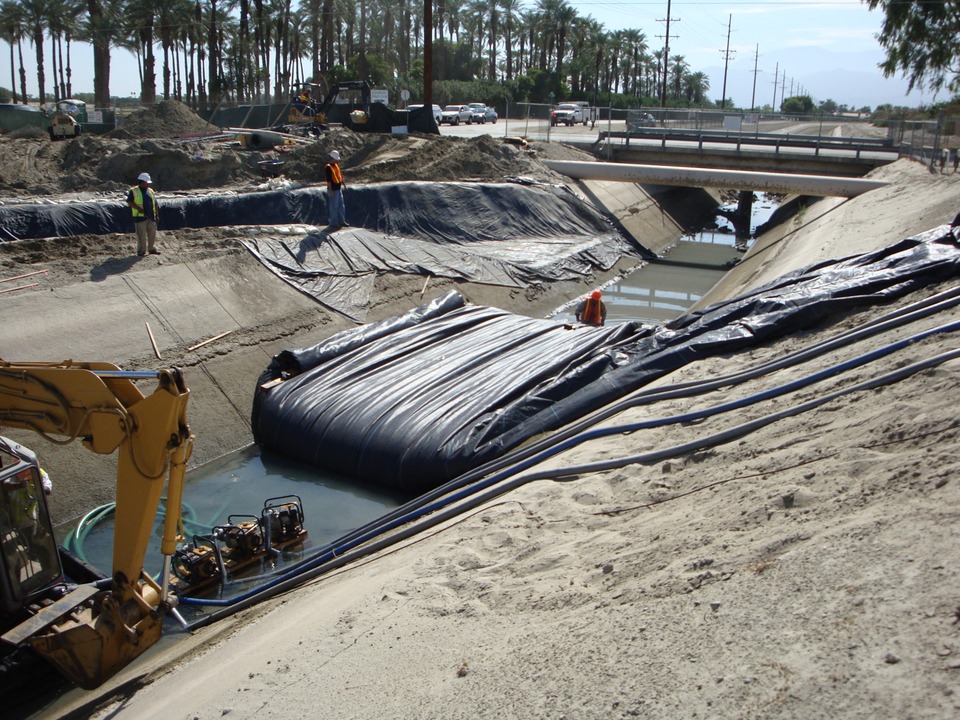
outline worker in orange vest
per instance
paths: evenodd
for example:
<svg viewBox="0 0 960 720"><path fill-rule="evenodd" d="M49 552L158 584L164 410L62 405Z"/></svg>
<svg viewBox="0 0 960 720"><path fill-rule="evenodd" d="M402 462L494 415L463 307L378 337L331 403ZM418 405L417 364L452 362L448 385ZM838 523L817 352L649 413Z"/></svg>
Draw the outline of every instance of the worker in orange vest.
<svg viewBox="0 0 960 720"><path fill-rule="evenodd" d="M601 290L594 290L591 295L584 299L578 306L575 313L576 320L586 325L597 326L604 326L606 317L606 308L604 303L601 298Z"/></svg>
<svg viewBox="0 0 960 720"><path fill-rule="evenodd" d="M348 224L345 218L345 206L343 197L344 181L339 164L340 158L339 152L335 150L329 153L329 160L325 167L325 174L328 192L328 202L329 224L332 229L338 229Z"/></svg>

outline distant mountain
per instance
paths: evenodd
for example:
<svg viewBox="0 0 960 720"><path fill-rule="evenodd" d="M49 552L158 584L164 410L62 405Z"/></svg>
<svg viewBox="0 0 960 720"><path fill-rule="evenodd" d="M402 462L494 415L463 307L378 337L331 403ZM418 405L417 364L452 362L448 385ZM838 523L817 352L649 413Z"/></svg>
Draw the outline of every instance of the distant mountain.
<svg viewBox="0 0 960 720"><path fill-rule="evenodd" d="M829 99L851 107L869 106L873 108L885 103L900 106L914 107L936 101L933 93L916 89L907 95L908 81L902 78L884 78L877 65L882 59L882 53L834 53L806 48L778 50L780 75L776 96L778 105L781 100L782 70L787 71L786 94L790 96L791 81L795 95L803 89L817 102ZM743 108L749 105L753 95L757 106L772 104L774 95L773 74L777 64L764 59L761 54L761 67L757 74L755 91L752 57L749 62L740 59L728 68L727 97ZM720 100L723 86L723 66L713 66L702 70L710 76L710 98Z"/></svg>

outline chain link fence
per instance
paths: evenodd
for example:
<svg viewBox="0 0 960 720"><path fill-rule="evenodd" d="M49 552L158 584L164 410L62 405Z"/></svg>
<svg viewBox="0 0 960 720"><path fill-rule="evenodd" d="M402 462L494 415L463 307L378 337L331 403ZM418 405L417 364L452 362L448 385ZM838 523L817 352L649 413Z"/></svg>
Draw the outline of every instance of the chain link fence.
<svg viewBox="0 0 960 720"><path fill-rule="evenodd" d="M555 105L531 103L507 104L505 116L509 133L544 141L569 140L577 135L596 140L599 133L650 138L666 130L684 131L700 134L724 134L745 139L761 137L766 134L796 134L810 139L833 138L863 139L927 164L932 170L947 173L960 171L960 116L942 115L936 120L910 120L894 118L878 121L859 115L803 115L783 113L664 108L660 107L627 109L583 106L583 119L572 126L556 123L552 116Z"/></svg>
<svg viewBox="0 0 960 720"><path fill-rule="evenodd" d="M932 171L944 173L956 173L960 164L960 115L947 115L942 113L936 120L921 120L891 119L885 122L890 136L901 157L910 157L929 166Z"/></svg>

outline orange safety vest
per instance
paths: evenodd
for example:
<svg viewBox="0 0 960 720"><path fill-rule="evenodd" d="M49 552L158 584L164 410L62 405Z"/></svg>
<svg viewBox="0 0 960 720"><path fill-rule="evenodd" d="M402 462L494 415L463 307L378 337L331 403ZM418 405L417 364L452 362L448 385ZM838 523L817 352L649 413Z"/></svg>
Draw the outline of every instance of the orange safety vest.
<svg viewBox="0 0 960 720"><path fill-rule="evenodd" d="M334 184L341 186L343 185L343 180L340 168L337 163L328 163L327 165L331 170L331 182ZM331 184L329 181L328 186Z"/></svg>
<svg viewBox="0 0 960 720"><path fill-rule="evenodd" d="M599 326L602 321L601 304L601 300L588 297L585 303L584 309L581 315L581 321L585 324L595 325Z"/></svg>

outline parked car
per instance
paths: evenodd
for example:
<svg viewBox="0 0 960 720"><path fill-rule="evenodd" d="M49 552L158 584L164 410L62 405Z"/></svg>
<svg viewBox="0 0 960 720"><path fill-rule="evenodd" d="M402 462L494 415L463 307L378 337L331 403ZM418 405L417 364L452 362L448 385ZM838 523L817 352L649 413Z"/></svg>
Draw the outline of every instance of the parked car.
<svg viewBox="0 0 960 720"><path fill-rule="evenodd" d="M628 113L627 122L627 128L629 132L640 128L655 127L657 126L656 118L651 114L647 112L640 113L638 112L632 111Z"/></svg>
<svg viewBox="0 0 960 720"><path fill-rule="evenodd" d="M462 122L469 124L472 122L472 111L467 105L446 105L441 114L441 123L448 123L452 125L458 125Z"/></svg>
<svg viewBox="0 0 960 720"><path fill-rule="evenodd" d="M472 110L472 122L475 123L484 124L488 122L496 123L498 117L496 111L482 103L471 103L467 106Z"/></svg>
<svg viewBox="0 0 960 720"><path fill-rule="evenodd" d="M441 123L442 117L442 108L438 105L434 104L432 106L434 118L438 125L442 124ZM423 107L423 104L414 104L407 107L408 111L417 110Z"/></svg>
<svg viewBox="0 0 960 720"><path fill-rule="evenodd" d="M565 124L571 126L577 123L587 124L583 112L582 106L574 103L561 103L554 108L551 113L551 125Z"/></svg>

